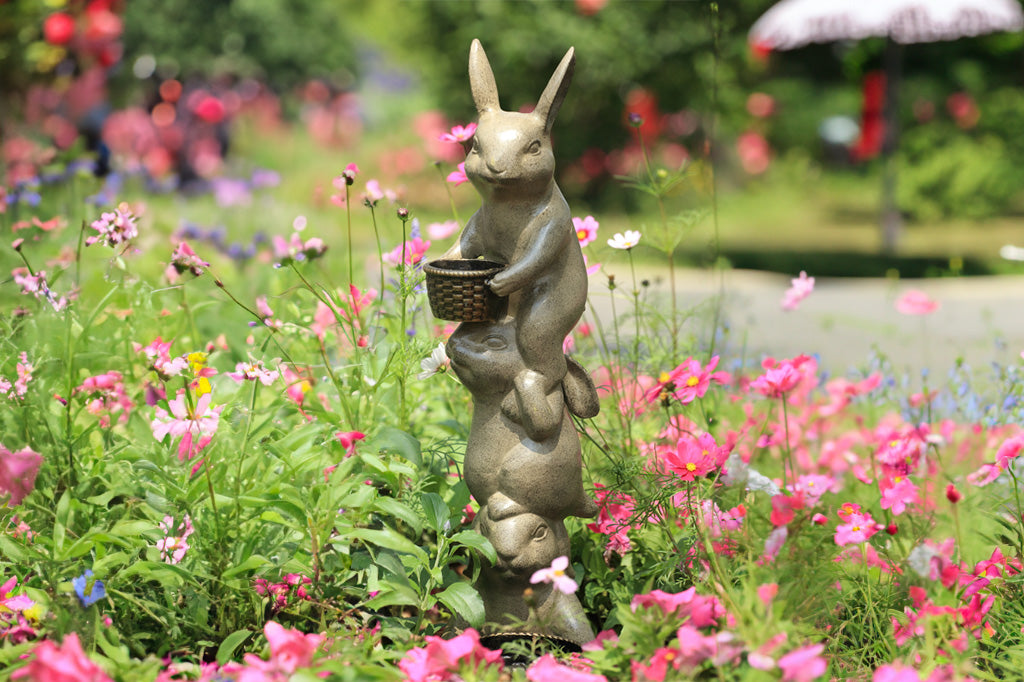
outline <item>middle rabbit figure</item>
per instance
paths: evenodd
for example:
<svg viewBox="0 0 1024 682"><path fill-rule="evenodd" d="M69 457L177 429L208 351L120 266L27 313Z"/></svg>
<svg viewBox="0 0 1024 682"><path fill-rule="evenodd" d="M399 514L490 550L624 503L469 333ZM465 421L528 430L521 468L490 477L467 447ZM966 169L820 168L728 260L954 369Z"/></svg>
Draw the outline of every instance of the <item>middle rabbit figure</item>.
<svg viewBox="0 0 1024 682"><path fill-rule="evenodd" d="M473 42L470 53L469 71L472 94L480 118L465 164L466 174L482 197L482 206L470 219L453 247L442 258L467 259L484 258L508 265L489 282L496 295L509 297L507 314L515 323L516 345L527 369L516 380L516 388L527 403L543 401L560 385L567 367L561 344L584 312L588 286L586 268L567 204L554 179L554 159L550 138L552 125L569 87L574 65L574 50L568 50L544 90L533 113L505 112L499 106L497 87L487 58L478 40ZM534 425L543 439L561 427L561 413L555 419Z"/></svg>

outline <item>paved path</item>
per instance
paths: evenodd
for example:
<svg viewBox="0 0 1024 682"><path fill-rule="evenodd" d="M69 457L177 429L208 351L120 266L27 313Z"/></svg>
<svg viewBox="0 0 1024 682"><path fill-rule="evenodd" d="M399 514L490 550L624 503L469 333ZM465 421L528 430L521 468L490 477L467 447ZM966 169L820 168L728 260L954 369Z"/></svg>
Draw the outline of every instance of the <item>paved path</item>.
<svg viewBox="0 0 1024 682"><path fill-rule="evenodd" d="M746 348L746 356L757 359L766 354L781 358L804 353L819 353L821 366L835 373L845 373L850 367L865 367L874 348L889 358L895 369L905 369L918 374L923 367L944 375L959 357L978 370L994 360L1019 363L1024 346L1024 276L977 277L952 279L898 280L851 278L817 279L813 293L794 311L783 311L779 305L791 277L755 271L735 270L724 271L682 270L675 273L679 308L696 308L685 329L706 340L710 337L715 301L722 301L723 319L729 324L729 344L735 354ZM941 304L939 310L925 317L906 316L895 311L894 302L898 296L911 287L924 291ZM650 268L637 271L637 277L651 280L648 300L666 314L670 311L666 268ZM631 278L628 264L604 265L621 285L616 291L615 310L621 315L631 313ZM612 319L607 280L599 274L591 277L591 305L603 321ZM1006 341L1003 349L997 347L996 338ZM625 332L632 328L632 322L621 327Z"/></svg>

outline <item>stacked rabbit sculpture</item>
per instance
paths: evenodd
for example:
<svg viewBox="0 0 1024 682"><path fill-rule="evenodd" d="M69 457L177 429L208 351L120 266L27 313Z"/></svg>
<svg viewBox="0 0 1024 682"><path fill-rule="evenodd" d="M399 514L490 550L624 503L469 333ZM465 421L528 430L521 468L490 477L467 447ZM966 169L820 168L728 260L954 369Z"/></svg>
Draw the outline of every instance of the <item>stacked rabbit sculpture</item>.
<svg viewBox="0 0 1024 682"><path fill-rule="evenodd" d="M470 52L468 76L480 120L465 162L466 173L482 197L482 204L443 259L485 259L506 265L488 284L494 293L508 298L504 318L483 322L462 322L446 344L453 370L473 396L474 412L463 467L468 487L481 506L475 526L496 548L497 562L485 567L478 583L491 633L515 631L556 637L582 644L594 638L577 596L530 583L531 574L570 552L564 520L567 516L592 517L598 509L583 491L580 441L570 414L592 418L599 410L596 390L586 370L563 354L563 341L583 314L587 293L587 273L568 205L555 182L550 135L554 119L566 95L575 62L572 48L561 61L531 113L506 112L500 108L494 76L480 42L474 39ZM533 599L524 599L525 589L533 588Z"/></svg>

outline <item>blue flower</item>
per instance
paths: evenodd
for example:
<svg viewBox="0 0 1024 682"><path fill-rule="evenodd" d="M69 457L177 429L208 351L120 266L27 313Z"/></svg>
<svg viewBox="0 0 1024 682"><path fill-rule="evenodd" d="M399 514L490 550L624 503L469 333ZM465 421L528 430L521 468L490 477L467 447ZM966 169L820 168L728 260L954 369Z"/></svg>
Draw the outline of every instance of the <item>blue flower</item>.
<svg viewBox="0 0 1024 682"><path fill-rule="evenodd" d="M72 584L75 592L83 606L88 606L106 597L105 585L100 581L92 578L93 574L92 569L86 569L83 574L72 580Z"/></svg>

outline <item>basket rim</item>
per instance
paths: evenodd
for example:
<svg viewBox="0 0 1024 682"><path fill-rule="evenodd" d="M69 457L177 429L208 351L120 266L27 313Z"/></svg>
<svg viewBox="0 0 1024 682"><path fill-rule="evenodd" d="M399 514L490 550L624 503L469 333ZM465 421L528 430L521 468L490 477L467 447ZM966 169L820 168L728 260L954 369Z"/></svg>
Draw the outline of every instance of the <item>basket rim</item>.
<svg viewBox="0 0 1024 682"><path fill-rule="evenodd" d="M492 266L483 269L469 270L452 270L440 266L440 264L450 263L458 259L441 259L427 262L423 267L424 272L428 274L446 277L461 278L474 278L487 277L496 274L506 267L506 265L492 261L480 259L462 259L466 262L473 262L483 265L488 265Z"/></svg>

